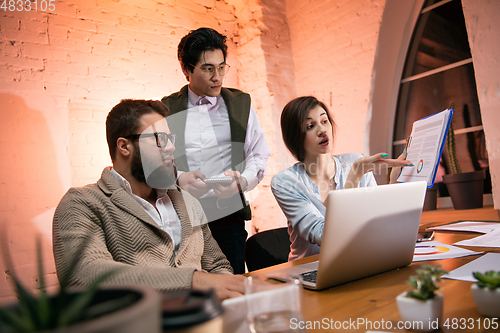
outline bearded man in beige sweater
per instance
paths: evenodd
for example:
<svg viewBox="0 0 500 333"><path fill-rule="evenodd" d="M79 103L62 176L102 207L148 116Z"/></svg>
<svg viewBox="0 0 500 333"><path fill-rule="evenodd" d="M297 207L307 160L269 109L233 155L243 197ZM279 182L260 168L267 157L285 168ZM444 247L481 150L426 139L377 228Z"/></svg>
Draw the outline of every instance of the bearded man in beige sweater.
<svg viewBox="0 0 500 333"><path fill-rule="evenodd" d="M133 284L146 285L163 292L184 289L214 289L221 300L243 294L243 276L234 275L230 264L211 235L204 213L198 201L189 194L177 187L173 159L175 136L169 130L166 118L169 114L168 108L161 101L123 100L108 113L106 124L106 134L113 166L105 168L97 183L78 188L70 188L57 207L53 221L53 247L58 277L66 273L69 267L68 259L85 241L87 244L71 278L73 285L87 286L104 272L118 268L115 274L106 282L110 285Z"/></svg>

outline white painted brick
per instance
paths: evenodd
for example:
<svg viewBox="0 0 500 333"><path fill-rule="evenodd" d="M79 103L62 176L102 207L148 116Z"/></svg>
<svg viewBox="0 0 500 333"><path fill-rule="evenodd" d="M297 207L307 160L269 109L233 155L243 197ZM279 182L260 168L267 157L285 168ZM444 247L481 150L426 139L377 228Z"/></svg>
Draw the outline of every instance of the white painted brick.
<svg viewBox="0 0 500 333"><path fill-rule="evenodd" d="M207 8L214 8L216 5L216 1L214 0L191 0L192 3L198 4L203 6Z"/></svg>
<svg viewBox="0 0 500 333"><path fill-rule="evenodd" d="M44 82L43 85L46 91L52 94L59 96L65 96L77 98L80 97L85 97L88 95L88 91L86 88L73 85L71 83L65 84L61 84L48 82Z"/></svg>
<svg viewBox="0 0 500 333"><path fill-rule="evenodd" d="M16 30L16 31L20 29L20 21L19 17L7 16L4 14L0 16L0 29L1 31L10 30Z"/></svg>
<svg viewBox="0 0 500 333"><path fill-rule="evenodd" d="M0 45L0 54L7 56L16 57L20 55L19 48L20 50L20 47L7 41L2 41Z"/></svg>
<svg viewBox="0 0 500 333"><path fill-rule="evenodd" d="M82 108L72 109L70 107L69 116L69 120L72 121L92 121L93 119L92 110L88 109L80 109ZM76 140L80 143L83 142L87 142L86 135L88 135L82 132L73 132L71 135L71 141ZM84 139L81 138L84 137Z"/></svg>
<svg viewBox="0 0 500 333"><path fill-rule="evenodd" d="M54 15L49 18L49 25L51 26L53 25L58 26L71 27L72 30L79 30L93 32L97 32L97 24L94 22L86 20L69 17Z"/></svg>
<svg viewBox="0 0 500 333"><path fill-rule="evenodd" d="M68 2L70 1L56 1L55 3L55 7L56 9L52 13L56 15L72 17L76 17L77 9L78 5Z"/></svg>
<svg viewBox="0 0 500 333"><path fill-rule="evenodd" d="M208 10L205 6L198 4L194 3L191 1L181 1L183 2L178 2L176 8L186 9L190 11L192 15L196 15L197 19L202 16L197 15L198 14L206 15Z"/></svg>
<svg viewBox="0 0 500 333"><path fill-rule="evenodd" d="M21 81L27 81L42 82L43 78L43 71L24 70L20 72L21 76Z"/></svg>
<svg viewBox="0 0 500 333"><path fill-rule="evenodd" d="M21 76L21 72L17 70L13 70L12 68L0 67L0 81L7 81L20 80Z"/></svg>
<svg viewBox="0 0 500 333"><path fill-rule="evenodd" d="M48 25L47 22L43 21L29 20L21 20L21 27L20 32L24 34L24 33L31 34L46 34Z"/></svg>
<svg viewBox="0 0 500 333"><path fill-rule="evenodd" d="M34 59L39 59L41 60L46 59L50 59L50 60L54 59L54 52L49 45L42 45L34 43L24 43L20 45L20 53L22 57Z"/></svg>
<svg viewBox="0 0 500 333"><path fill-rule="evenodd" d="M67 84L68 82L68 73L52 72L43 71L43 82L57 83L60 84Z"/></svg>
<svg viewBox="0 0 500 333"><path fill-rule="evenodd" d="M236 17L234 13L233 12L215 11L211 10L209 14L209 15L214 17L218 21L227 21L231 22L235 20Z"/></svg>
<svg viewBox="0 0 500 333"><path fill-rule="evenodd" d="M5 40L10 40L20 42L30 42L42 44L47 44L48 42L48 34L41 34L23 33L19 33L19 31L9 30L7 30L2 32L2 38Z"/></svg>
<svg viewBox="0 0 500 333"><path fill-rule="evenodd" d="M118 76L113 76L113 79L108 79L107 82L108 86L113 88L114 89L118 89L126 91L139 91L144 90L144 85L140 83L136 82L133 79L129 78L121 78Z"/></svg>
<svg viewBox="0 0 500 333"><path fill-rule="evenodd" d="M109 44L110 46L118 48L125 49L129 47L129 44L128 39L122 37L114 36L112 37L111 38Z"/></svg>
<svg viewBox="0 0 500 333"><path fill-rule="evenodd" d="M133 10L140 10L138 9L146 10L149 12L155 12L157 9L158 5L157 1L151 0L141 0L140 2L136 2L131 6Z"/></svg>
<svg viewBox="0 0 500 333"><path fill-rule="evenodd" d="M108 45L111 39L111 36L108 34L101 32L97 32L99 33L93 33L90 38L90 40L93 45L95 44L99 44Z"/></svg>
<svg viewBox="0 0 500 333"><path fill-rule="evenodd" d="M96 90L92 90L88 92L87 98L94 101L104 101L108 102L112 100L119 101L124 98L127 98L122 90L121 90L109 88L108 89Z"/></svg>
<svg viewBox="0 0 500 333"><path fill-rule="evenodd" d="M103 9L97 10L94 8L83 8L78 10L76 16L78 19L89 20L96 22L103 22L111 24L118 24L121 17L120 13L114 11Z"/></svg>
<svg viewBox="0 0 500 333"><path fill-rule="evenodd" d="M89 70L89 76L92 77L106 77L112 79L120 78L122 79L128 76L128 70L124 69L121 69L111 68L108 66L104 67L90 67Z"/></svg>
<svg viewBox="0 0 500 333"><path fill-rule="evenodd" d="M129 73L130 76L134 78L134 82L135 81L142 84L147 83L161 83L162 77L161 73L157 71L153 72L141 71L137 71L131 70Z"/></svg>
<svg viewBox="0 0 500 333"><path fill-rule="evenodd" d="M105 55L98 55L93 53L89 53L74 51L66 51L66 61L69 63L79 63L88 65L90 67L107 65L109 57Z"/></svg>
<svg viewBox="0 0 500 333"><path fill-rule="evenodd" d="M194 18L189 15L190 11L188 9L178 8L177 8L175 12L170 15L167 16L164 22L173 27L192 27L196 26L196 22L195 18ZM184 33L181 34L183 35L188 32L187 31Z"/></svg>
<svg viewBox="0 0 500 333"><path fill-rule="evenodd" d="M60 26L49 24L48 29L49 36L50 38L55 37L57 37L61 39L64 39L68 37L69 31L70 28L66 26Z"/></svg>
<svg viewBox="0 0 500 333"><path fill-rule="evenodd" d="M89 70L87 65L85 64L73 63L69 63L61 61L47 61L45 65L45 70L48 72L58 72L65 73L73 75L80 75L84 76L88 74Z"/></svg>
<svg viewBox="0 0 500 333"><path fill-rule="evenodd" d="M215 1L215 9L219 10L220 11L234 13L235 11L235 7L233 4L224 2L222 1Z"/></svg>
<svg viewBox="0 0 500 333"><path fill-rule="evenodd" d="M90 39L93 34L93 33L89 31L85 31L79 30L70 29L68 32L68 39L73 39L85 41L90 41Z"/></svg>
<svg viewBox="0 0 500 333"><path fill-rule="evenodd" d="M70 50L82 52L86 53L90 53L92 49L92 45L90 42L72 39L66 38L58 38L56 37L52 38L51 36L50 40L50 44L53 48L58 49Z"/></svg>
<svg viewBox="0 0 500 333"><path fill-rule="evenodd" d="M4 64L4 66L8 68L19 69L23 69L28 68L30 69L41 70L44 68L44 64L42 60L31 59L20 56L18 57L13 57L0 54L0 63Z"/></svg>

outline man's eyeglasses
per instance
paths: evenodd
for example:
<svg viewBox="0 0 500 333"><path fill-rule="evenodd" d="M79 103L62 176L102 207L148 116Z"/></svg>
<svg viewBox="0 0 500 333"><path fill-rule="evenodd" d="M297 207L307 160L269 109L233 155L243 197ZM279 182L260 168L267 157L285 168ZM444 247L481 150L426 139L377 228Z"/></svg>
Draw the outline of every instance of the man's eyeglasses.
<svg viewBox="0 0 500 333"><path fill-rule="evenodd" d="M176 139L176 135L174 134L168 134L164 132L157 132L155 133L150 133L136 134L125 136L124 137L124 138L129 139L137 139L142 138L153 137L153 135L156 139L156 143L158 148L164 148L167 144L169 139L173 145L175 145Z"/></svg>
<svg viewBox="0 0 500 333"><path fill-rule="evenodd" d="M231 65L226 64L222 64L217 66L209 65L208 65L203 68L198 67L193 65L192 66L201 70L205 78L210 78L214 76L216 69L221 77L222 76L226 75L229 70L230 66Z"/></svg>

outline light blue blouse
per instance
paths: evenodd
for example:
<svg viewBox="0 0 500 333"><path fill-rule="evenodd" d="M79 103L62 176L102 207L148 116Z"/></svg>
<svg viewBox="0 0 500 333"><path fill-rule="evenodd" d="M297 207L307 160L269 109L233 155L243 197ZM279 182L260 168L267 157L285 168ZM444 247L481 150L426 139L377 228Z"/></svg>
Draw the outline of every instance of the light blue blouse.
<svg viewBox="0 0 500 333"><path fill-rule="evenodd" d="M304 165L301 161L291 167L278 173L272 178L271 187L273 193L278 203L288 220L288 232L290 236L291 244L291 251L289 255L289 261L309 256L320 252L326 208L322 202L318 186L313 183L305 171ZM334 179L336 185L336 189L343 189L348 175L354 161L363 156L356 153L350 153L341 155L332 156L335 162L336 168L336 172ZM364 175L359 183L359 187L376 186L377 184L374 175L370 172Z"/></svg>

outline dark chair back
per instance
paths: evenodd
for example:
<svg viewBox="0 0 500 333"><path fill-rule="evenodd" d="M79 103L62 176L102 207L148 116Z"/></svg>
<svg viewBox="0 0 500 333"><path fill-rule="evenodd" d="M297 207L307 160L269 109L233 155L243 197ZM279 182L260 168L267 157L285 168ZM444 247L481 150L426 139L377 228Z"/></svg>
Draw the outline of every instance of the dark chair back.
<svg viewBox="0 0 500 333"><path fill-rule="evenodd" d="M287 262L291 243L289 237L288 232L286 227L263 231L253 235L246 240L246 262L248 271L252 271L282 263Z"/></svg>

